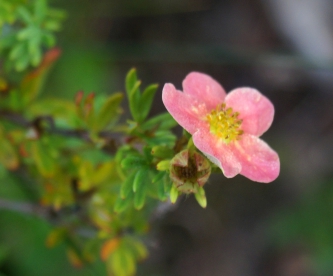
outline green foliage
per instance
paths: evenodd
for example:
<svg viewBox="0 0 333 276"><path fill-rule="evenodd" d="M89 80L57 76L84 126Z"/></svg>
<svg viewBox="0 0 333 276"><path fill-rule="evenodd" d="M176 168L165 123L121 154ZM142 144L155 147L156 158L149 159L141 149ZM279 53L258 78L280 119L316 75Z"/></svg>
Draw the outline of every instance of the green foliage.
<svg viewBox="0 0 333 276"><path fill-rule="evenodd" d="M51 8L47 5L48 1L46 0L40 0L28 1L27 4L23 1L3 0L0 4L0 29L1 33L0 38L0 53L4 54L8 59L7 66L10 70L13 66L16 71L23 71L30 65L37 67L41 63L43 55L43 47L50 48L55 45L55 39L54 32L61 30L61 21L65 18L65 13L60 10Z"/></svg>
<svg viewBox="0 0 333 276"><path fill-rule="evenodd" d="M0 5L0 57L7 68L26 73L5 74L1 67L0 88L2 99L0 103L0 177L5 177L7 170L23 172L33 183L39 207L52 212L56 219L50 217L55 226L46 239L47 247L66 246L68 259L76 268L98 260L98 256L106 263L106 267L110 275L120 276L134 275L137 269L137 263L149 255L146 247L140 239L149 229L150 216L160 202L170 199L173 204L181 193L176 189L169 177L170 160L186 146L189 137L177 138L171 131L177 124L168 112L149 117L155 94L158 88L158 84L152 84L143 89L135 69L130 70L125 79L125 94L121 92L106 95L90 92L78 91L74 99L48 98L42 95L45 82L52 66L60 56L60 49L45 50L55 45L55 32L60 30L64 12L49 7L47 0L1 0ZM120 121L122 110L121 106L124 95L129 103L130 117ZM195 196L201 206L206 207L206 199L202 187ZM88 229L89 235L79 235ZM42 212L46 217L49 212ZM2 252L0 247L0 262Z"/></svg>
<svg viewBox="0 0 333 276"><path fill-rule="evenodd" d="M115 120L120 113L121 112L120 105L121 102L123 98L123 94L121 93L116 93L107 98L101 108L99 113L96 117L95 123L95 127L96 131L99 131L105 129L111 122Z"/></svg>
<svg viewBox="0 0 333 276"><path fill-rule="evenodd" d="M125 85L131 113L134 120L138 123L142 123L146 118L151 108L154 96L157 90L158 86L157 84L153 84L146 87L144 91L141 94L140 89L141 81L137 77L136 70L134 69L130 70L126 77Z"/></svg>

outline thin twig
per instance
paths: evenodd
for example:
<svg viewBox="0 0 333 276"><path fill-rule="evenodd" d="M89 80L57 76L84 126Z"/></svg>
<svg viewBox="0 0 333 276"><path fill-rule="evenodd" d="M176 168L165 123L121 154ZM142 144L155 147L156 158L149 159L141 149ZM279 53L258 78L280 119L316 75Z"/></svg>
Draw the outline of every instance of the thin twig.
<svg viewBox="0 0 333 276"><path fill-rule="evenodd" d="M39 116L34 119L30 121L20 114L9 111L4 110L0 110L0 118L4 119L12 123L20 126L26 128L33 128L37 131L39 135L45 132L66 137L72 137L76 138L81 139L88 142L92 142L91 140L89 131L82 129L76 129L64 128L56 127L53 116ZM101 131L99 134L100 137L115 141L120 139L116 134L108 131ZM41 123L47 122L47 127Z"/></svg>
<svg viewBox="0 0 333 276"><path fill-rule="evenodd" d="M19 202L11 200L0 198L0 210L6 210L18 212L24 214L33 215L42 218L46 218L50 215L47 214L50 213L50 212L49 208L46 208L32 203L24 202Z"/></svg>

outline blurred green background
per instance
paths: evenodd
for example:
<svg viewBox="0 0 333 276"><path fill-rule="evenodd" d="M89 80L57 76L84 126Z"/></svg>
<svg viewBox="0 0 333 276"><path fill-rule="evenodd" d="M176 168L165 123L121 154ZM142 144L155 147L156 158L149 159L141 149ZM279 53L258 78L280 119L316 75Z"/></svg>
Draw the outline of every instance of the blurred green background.
<svg viewBox="0 0 333 276"><path fill-rule="evenodd" d="M139 268L138 275L177 275L280 276L333 275L333 103L333 57L329 49L333 49L333 26L324 20L333 10L331 1L291 1L229 0L98 0L94 1L54 0L52 4L67 11L68 17L57 40L63 54L51 73L42 97L57 96L72 99L78 90L107 94L124 90L124 78L129 68L136 67L144 84L159 82L160 86L152 112L156 114L165 111L161 99L161 88L165 82L172 82L181 90L181 80L191 71L200 71L210 75L221 83L227 91L243 86L255 87L275 104L276 113L273 125L263 137L281 156L281 175L271 184L254 183L240 176L228 180L221 175L213 175L206 187L208 207L202 210L191 196L182 200L177 207L155 222L146 241L151 255ZM71 266L67 260L65 244L49 250L45 245L45 240L52 227L41 219L0 209L0 275L12 276L21 275L107 275L101 263L78 269ZM36 199L33 180L14 173L7 173L0 167L0 197L25 201Z"/></svg>

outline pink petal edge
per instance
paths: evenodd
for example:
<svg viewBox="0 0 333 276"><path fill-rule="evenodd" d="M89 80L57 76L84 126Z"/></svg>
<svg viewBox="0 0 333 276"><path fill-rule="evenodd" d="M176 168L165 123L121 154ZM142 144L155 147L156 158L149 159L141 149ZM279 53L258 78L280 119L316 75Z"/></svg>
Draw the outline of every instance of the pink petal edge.
<svg viewBox="0 0 333 276"><path fill-rule="evenodd" d="M239 118L243 120L241 127L245 133L248 133L257 136L261 136L271 125L273 120L274 114L274 107L272 103L264 96L260 92L255 89L249 88L238 88L228 93L225 99L225 102L227 106L240 113Z"/></svg>
<svg viewBox="0 0 333 276"><path fill-rule="evenodd" d="M231 178L235 176L240 173L241 169L241 165L237 159L227 145L226 145L221 141L214 135L210 133L207 125L205 129L201 129L192 135L194 145L212 162L217 165L221 169L223 173L227 178Z"/></svg>
<svg viewBox="0 0 333 276"><path fill-rule="evenodd" d="M257 137L248 134L244 134L241 140L231 144L231 149L238 160L241 164L242 168L240 174L254 181L265 183L271 182L277 178L279 174L280 170L280 161L278 156L276 152L267 145L264 141Z"/></svg>
<svg viewBox="0 0 333 276"><path fill-rule="evenodd" d="M187 75L183 81L183 89L185 94L188 94L196 98L201 102L205 102L208 109L209 110L216 108L217 104L222 103L226 97L226 93L222 86L215 80L209 76L205 74L197 72L192 72Z"/></svg>
<svg viewBox="0 0 333 276"><path fill-rule="evenodd" d="M177 90L172 84L168 83L164 85L162 92L162 100L166 108L175 120L187 131L192 134L202 127L206 123L202 120L208 112L205 104L199 101L195 98L182 92Z"/></svg>

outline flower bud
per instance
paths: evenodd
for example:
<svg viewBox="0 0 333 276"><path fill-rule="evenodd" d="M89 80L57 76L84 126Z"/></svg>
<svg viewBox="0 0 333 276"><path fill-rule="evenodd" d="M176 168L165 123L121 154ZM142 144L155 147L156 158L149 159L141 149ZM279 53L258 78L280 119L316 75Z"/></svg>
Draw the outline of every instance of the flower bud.
<svg viewBox="0 0 333 276"><path fill-rule="evenodd" d="M211 167L209 162L204 156L197 152L186 149L177 154L170 162L170 177L179 192L187 193L197 193L199 188L203 186L207 181L210 175L211 171Z"/></svg>

